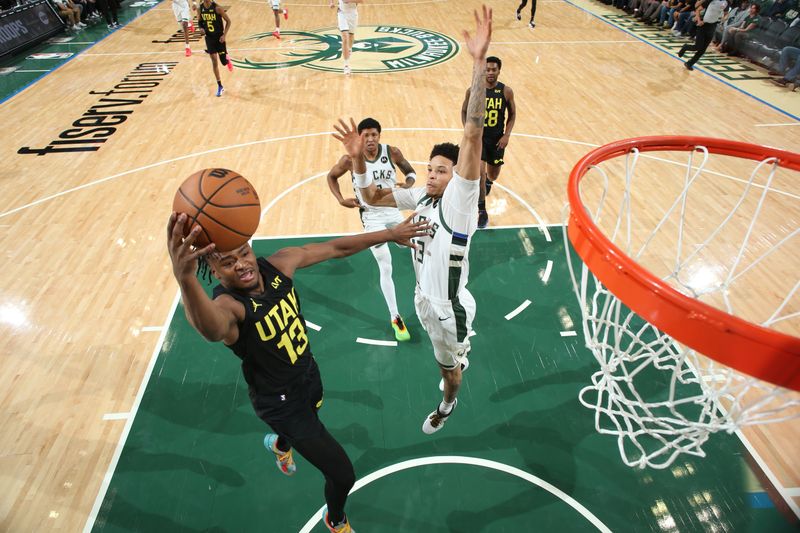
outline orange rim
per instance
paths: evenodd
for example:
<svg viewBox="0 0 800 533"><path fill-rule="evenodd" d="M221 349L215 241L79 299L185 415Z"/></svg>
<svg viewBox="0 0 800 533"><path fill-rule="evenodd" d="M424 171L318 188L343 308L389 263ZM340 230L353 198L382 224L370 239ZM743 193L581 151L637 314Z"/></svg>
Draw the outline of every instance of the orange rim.
<svg viewBox="0 0 800 533"><path fill-rule="evenodd" d="M701 145L711 153L760 161L775 157L780 167L800 171L800 154L773 148L714 138L655 136L627 139L605 145L590 152L577 163L571 172L568 187L570 209L568 235L573 247L592 273L617 297L634 312L679 342L719 362L756 378L791 389L800 390L800 338L778 332L734 316L681 293L636 263L608 239L594 223L580 199L579 183L590 167L606 160L624 155L636 147L640 152L661 151L692 151Z"/></svg>

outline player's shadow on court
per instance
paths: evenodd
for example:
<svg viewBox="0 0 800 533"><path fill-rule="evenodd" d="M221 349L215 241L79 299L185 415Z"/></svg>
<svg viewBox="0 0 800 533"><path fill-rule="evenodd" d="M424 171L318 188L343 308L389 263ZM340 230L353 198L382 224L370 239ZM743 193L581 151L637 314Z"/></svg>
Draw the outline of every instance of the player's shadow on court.
<svg viewBox="0 0 800 533"><path fill-rule="evenodd" d="M174 521L164 516L150 512L137 506L118 494L106 498L101 508L94 526L93 531L102 532L107 530L114 531L138 531L184 533L226 533L227 530L218 526L193 528Z"/></svg>
<svg viewBox="0 0 800 533"><path fill-rule="evenodd" d="M245 480L239 472L228 467L216 464L199 457L193 457L171 453L152 453L141 448L128 446L125 450L116 469L116 474L123 474L133 472L155 472L166 477L172 472L181 471L187 471L195 473L205 479L212 479L221 485L228 487L240 487L245 485Z"/></svg>
<svg viewBox="0 0 800 533"><path fill-rule="evenodd" d="M384 403L382 397L375 393L369 390L338 391L336 390L325 389L323 397L327 400L339 400L353 404L357 404L377 410L384 410Z"/></svg>
<svg viewBox="0 0 800 533"><path fill-rule="evenodd" d="M596 369L596 365L591 364L574 370L563 370L535 379L527 379L518 383L500 388L495 392L489 395L489 401L496 403L500 403L513 400L517 397L547 386L565 386L569 384L581 384L581 386L590 384L590 378L592 374Z"/></svg>
<svg viewBox="0 0 800 533"><path fill-rule="evenodd" d="M250 402L246 385L232 381L231 383L217 384L198 382L187 382L181 383L162 375L157 382L157 386L143 398L137 418L137 424L142 414L150 414L176 425L189 428L195 432L241 436L261 432L256 430L260 422L253 411Z"/></svg>
<svg viewBox="0 0 800 533"><path fill-rule="evenodd" d="M493 425L474 435L437 438L430 438L409 446L394 448L369 447L354 463L357 475L362 476L386 466L412 458L435 455L465 455L488 458L494 456L501 450L515 450L523 463L525 470L553 484L568 494L575 486L575 461L572 448L594 432L593 426L582 419L569 424L574 419L576 400L572 399L540 411L520 411L509 419Z"/></svg>

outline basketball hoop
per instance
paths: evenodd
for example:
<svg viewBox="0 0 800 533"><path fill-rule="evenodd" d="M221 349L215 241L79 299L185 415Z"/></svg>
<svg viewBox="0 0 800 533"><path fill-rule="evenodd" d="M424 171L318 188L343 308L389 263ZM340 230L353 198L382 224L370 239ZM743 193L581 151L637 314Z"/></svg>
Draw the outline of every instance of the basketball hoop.
<svg viewBox="0 0 800 533"><path fill-rule="evenodd" d="M592 377L592 384L580 391L580 402L595 411L595 426L600 433L617 435L621 456L628 466L667 468L681 453L704 457L702 446L714 431L733 431L746 425L776 422L800 416L800 396L786 389L800 390L800 277L796 257L800 255L800 196L782 191L800 178L800 154L744 143L710 138L661 136L621 140L593 150L578 162L570 174L568 189L570 209L565 246L572 282L581 308L584 337L601 367ZM567 236L583 262L578 274L573 266ZM663 151L658 157L642 154ZM731 177L749 175L749 180Z"/></svg>

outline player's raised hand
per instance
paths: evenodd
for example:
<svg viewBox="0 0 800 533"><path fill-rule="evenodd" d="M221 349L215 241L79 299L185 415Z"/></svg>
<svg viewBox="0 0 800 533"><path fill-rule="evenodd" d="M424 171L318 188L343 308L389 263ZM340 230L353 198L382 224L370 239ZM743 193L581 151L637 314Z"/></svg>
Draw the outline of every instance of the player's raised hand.
<svg viewBox="0 0 800 533"><path fill-rule="evenodd" d="M492 26L492 9L483 4L482 9L482 15L479 15L478 10L474 11L474 15L476 23L475 35L471 36L467 30L463 30L463 35L465 40L465 44L469 52L475 60L484 60L491 40Z"/></svg>
<svg viewBox="0 0 800 533"><path fill-rule="evenodd" d="M416 213L413 213L401 223L389 229L391 236L391 240L396 243L411 248L416 249L416 245L410 240L415 237L423 237L429 234L431 225L428 220L422 220L415 222L411 222Z"/></svg>
<svg viewBox="0 0 800 533"><path fill-rule="evenodd" d="M364 138L357 132L357 128L353 118L351 116L349 125L345 123L342 119L338 119L338 124L334 124L333 127L338 132L331 135L341 142L347 154L352 158L357 158L361 157L364 149Z"/></svg>
<svg viewBox="0 0 800 533"><path fill-rule="evenodd" d="M184 228L188 218L186 214L173 212L169 219L167 229L169 255L172 262L174 276L179 280L186 276L194 276L197 269L197 261L199 257L213 251L216 246L212 243L203 248L198 249L192 246L202 228L195 226L184 239Z"/></svg>

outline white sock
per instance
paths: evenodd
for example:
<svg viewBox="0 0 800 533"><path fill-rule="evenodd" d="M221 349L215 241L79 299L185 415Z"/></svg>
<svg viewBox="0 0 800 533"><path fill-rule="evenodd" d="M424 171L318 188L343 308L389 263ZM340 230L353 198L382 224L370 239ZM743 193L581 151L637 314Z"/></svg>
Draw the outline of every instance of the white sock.
<svg viewBox="0 0 800 533"><path fill-rule="evenodd" d="M451 403L446 402L443 398L440 404L439 409L440 413L447 415L451 412L455 404L455 401Z"/></svg>

